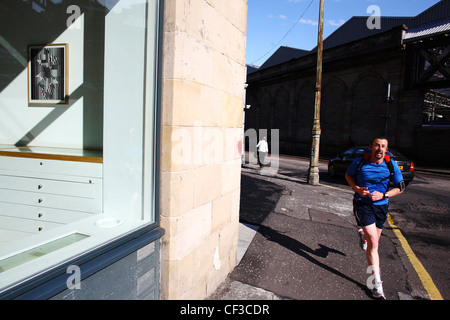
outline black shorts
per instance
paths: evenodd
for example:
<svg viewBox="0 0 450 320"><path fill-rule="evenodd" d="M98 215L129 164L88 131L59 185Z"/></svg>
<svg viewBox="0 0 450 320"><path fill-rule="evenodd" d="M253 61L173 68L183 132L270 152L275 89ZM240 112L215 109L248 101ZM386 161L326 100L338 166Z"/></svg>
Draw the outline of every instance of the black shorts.
<svg viewBox="0 0 450 320"><path fill-rule="evenodd" d="M376 205L368 203L361 201L353 200L353 211L358 226L364 227L375 223L375 224L378 229L383 229L385 223L387 219L388 213L389 204L381 205Z"/></svg>

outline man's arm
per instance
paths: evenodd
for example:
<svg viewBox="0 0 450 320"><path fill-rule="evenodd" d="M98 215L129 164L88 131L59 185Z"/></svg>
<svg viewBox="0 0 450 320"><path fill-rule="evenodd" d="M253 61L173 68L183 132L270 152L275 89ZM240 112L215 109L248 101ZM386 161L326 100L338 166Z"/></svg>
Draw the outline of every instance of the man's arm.
<svg viewBox="0 0 450 320"><path fill-rule="evenodd" d="M348 183L352 188L352 189L363 197L370 197L372 201L378 201L383 199L385 194L390 198L391 198L400 194L404 192L400 189L401 188L396 187L392 189L385 193L383 193L376 191L370 193L366 187L360 187L356 185L354 178L350 176L347 174L345 174L345 178Z"/></svg>
<svg viewBox="0 0 450 320"><path fill-rule="evenodd" d="M389 198L391 198L400 194L404 192L400 189L401 188L396 187L394 188L385 193L382 193L377 191L374 191L370 196L373 201L377 201L382 199L385 198L385 194Z"/></svg>
<svg viewBox="0 0 450 320"><path fill-rule="evenodd" d="M361 187L357 186L356 182L355 182L354 178L346 173L345 176L345 178L347 182L351 187L352 189L363 197L367 197L370 196L370 193L367 187Z"/></svg>

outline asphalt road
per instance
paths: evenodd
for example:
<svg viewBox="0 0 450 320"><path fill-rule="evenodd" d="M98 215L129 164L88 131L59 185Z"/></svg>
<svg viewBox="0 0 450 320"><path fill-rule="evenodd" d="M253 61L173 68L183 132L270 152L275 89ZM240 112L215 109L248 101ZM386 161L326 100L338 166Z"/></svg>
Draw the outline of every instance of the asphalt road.
<svg viewBox="0 0 450 320"><path fill-rule="evenodd" d="M432 173L418 169L415 173L415 178L407 187L404 193L390 200L390 214L395 224L400 230L414 253L429 275L440 293L445 300L450 299L450 269L449 265L450 257L450 211L450 198L447 193L450 188L450 175ZM282 156L280 160L280 167L279 172L287 174L294 178L305 179L309 168L309 160L304 158L288 157ZM327 171L327 161L320 161L319 167L321 184L352 191L343 177L329 178Z"/></svg>
<svg viewBox="0 0 450 320"><path fill-rule="evenodd" d="M390 213L396 224L400 229L417 257L427 271L443 298L446 300L450 299L450 269L449 265L450 257L450 253L449 249L450 245L450 198L447 191L450 190L450 177L431 174L417 173L414 181L408 185L407 189L404 194L392 199L390 209Z"/></svg>

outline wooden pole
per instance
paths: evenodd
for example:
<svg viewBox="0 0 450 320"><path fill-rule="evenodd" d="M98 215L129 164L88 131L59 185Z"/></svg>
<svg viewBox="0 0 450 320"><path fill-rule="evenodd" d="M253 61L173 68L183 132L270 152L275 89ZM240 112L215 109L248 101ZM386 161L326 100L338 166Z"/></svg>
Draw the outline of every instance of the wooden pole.
<svg viewBox="0 0 450 320"><path fill-rule="evenodd" d="M312 141L311 152L310 165L308 177L308 183L312 185L319 185L319 159L320 137L321 133L320 118L321 96L322 68L323 40L323 31L324 9L324 0L320 0L319 24L318 29L317 64L316 78L315 95L315 108L313 125L312 130Z"/></svg>

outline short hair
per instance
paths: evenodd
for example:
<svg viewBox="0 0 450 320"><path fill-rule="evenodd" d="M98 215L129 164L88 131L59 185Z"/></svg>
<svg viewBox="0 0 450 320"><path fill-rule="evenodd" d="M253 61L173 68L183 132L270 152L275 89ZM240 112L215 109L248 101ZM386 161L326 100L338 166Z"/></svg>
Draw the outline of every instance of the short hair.
<svg viewBox="0 0 450 320"><path fill-rule="evenodd" d="M374 140L378 139L383 140L387 140L389 144L389 140L384 136L376 136L374 137L373 137L370 143L370 145L372 145Z"/></svg>

